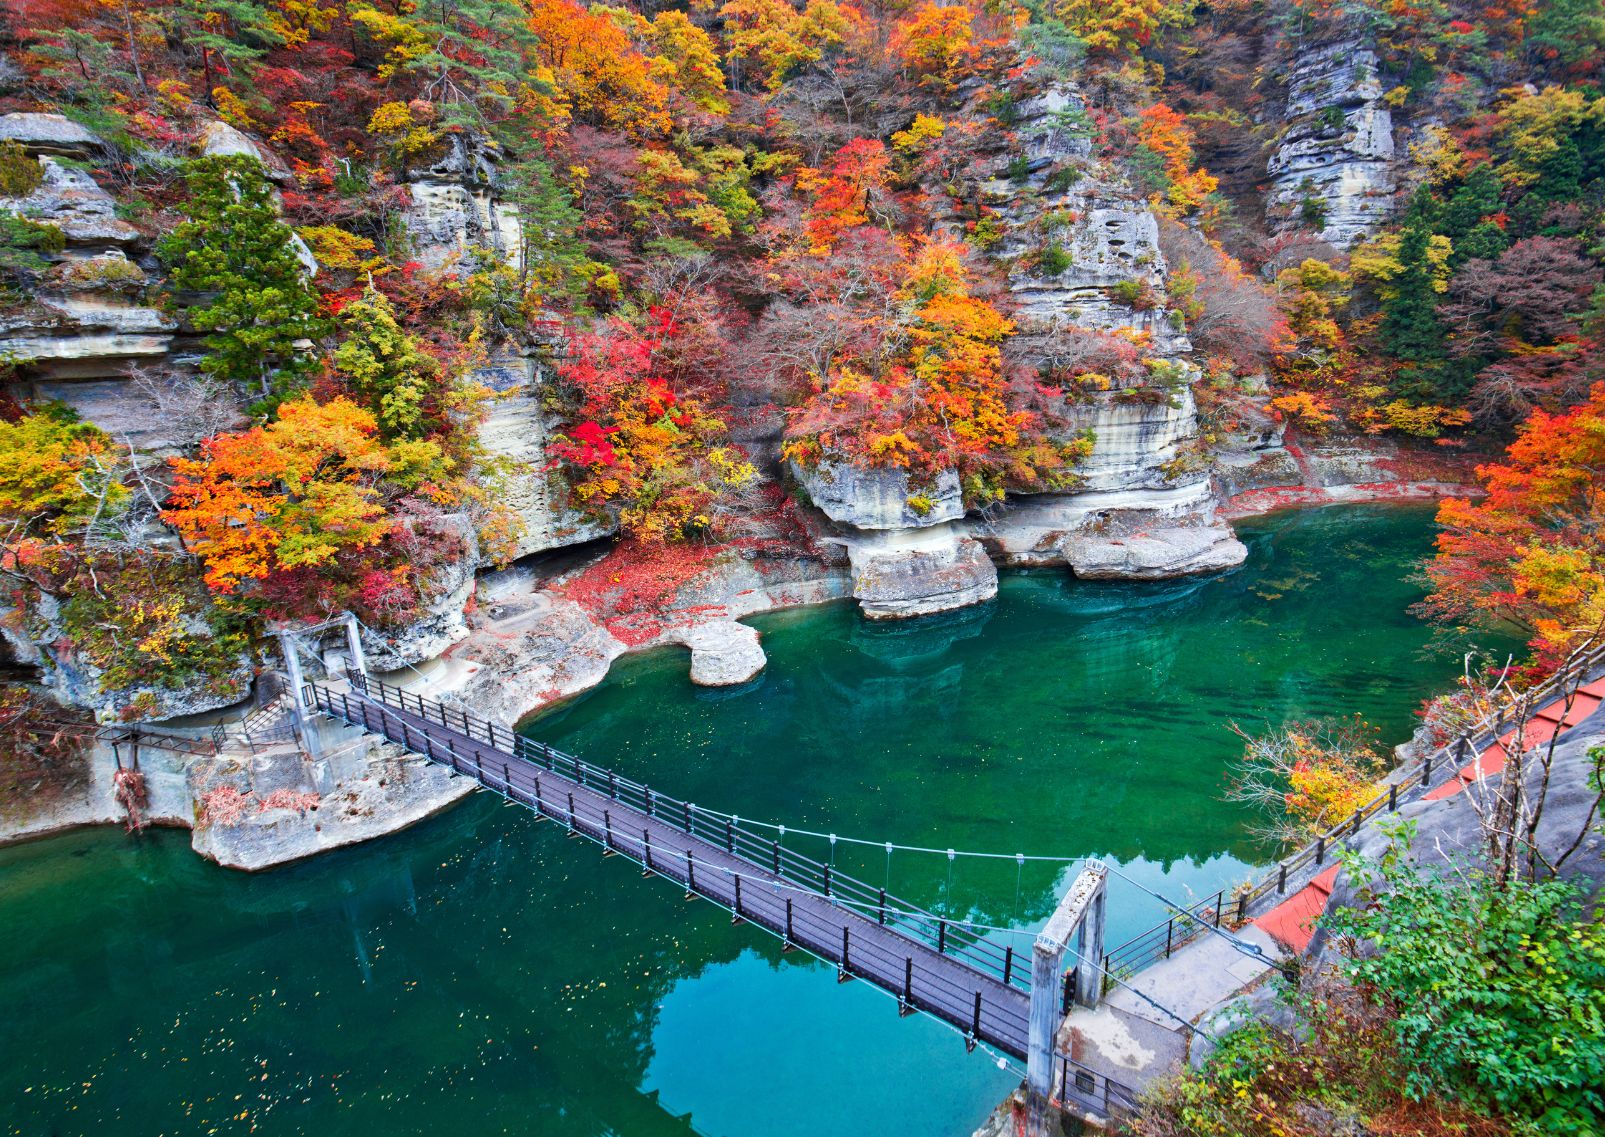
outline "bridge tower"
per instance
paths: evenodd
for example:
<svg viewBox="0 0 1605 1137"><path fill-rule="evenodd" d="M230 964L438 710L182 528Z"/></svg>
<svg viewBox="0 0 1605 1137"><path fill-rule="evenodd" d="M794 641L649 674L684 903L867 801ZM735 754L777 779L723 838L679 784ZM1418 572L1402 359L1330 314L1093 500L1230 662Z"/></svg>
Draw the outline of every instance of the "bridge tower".
<svg viewBox="0 0 1605 1137"><path fill-rule="evenodd" d="M1108 867L1095 859L1087 863L1033 944L1027 1063L1027 1137L1048 1137L1048 1116L1053 1088L1055 1041L1059 1026L1069 1009L1066 989L1076 1003L1086 1007L1095 1007L1102 997L1106 895ZM1064 957L1073 945L1074 961L1069 973L1063 972Z"/></svg>
<svg viewBox="0 0 1605 1137"><path fill-rule="evenodd" d="M306 676L303 668L302 653L306 649L301 637L321 632L336 626L343 626L351 671L363 676L367 674L365 654L361 643L359 623L353 613L347 612L321 623L299 628L281 627L272 632L279 639L281 653L286 667L294 726L304 751L317 758L319 747L314 721L319 712L308 703L306 696Z"/></svg>

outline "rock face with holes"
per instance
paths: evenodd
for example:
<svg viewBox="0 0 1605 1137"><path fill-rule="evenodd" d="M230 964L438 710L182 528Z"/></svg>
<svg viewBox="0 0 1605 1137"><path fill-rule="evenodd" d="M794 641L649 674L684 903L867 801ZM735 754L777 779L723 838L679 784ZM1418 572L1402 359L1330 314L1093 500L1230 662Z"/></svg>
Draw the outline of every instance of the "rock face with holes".
<svg viewBox="0 0 1605 1137"><path fill-rule="evenodd" d="M492 250L515 268L522 267L523 245L522 228L515 207L495 196L499 154L493 142L475 135L453 133L446 136L443 150L433 162L408 168L406 182L410 203L403 216L417 259L427 271L435 272L451 264L467 268L464 262L471 249L478 247Z"/></svg>
<svg viewBox="0 0 1605 1137"><path fill-rule="evenodd" d="M1347 250L1371 234L1392 212L1397 179L1394 123L1385 101L1379 61L1374 50L1363 39L1351 38L1304 48L1294 58L1288 78L1288 95L1284 113L1285 131L1267 167L1272 181L1266 202L1268 226L1277 233L1300 228L1312 230L1337 247Z"/></svg>
<svg viewBox="0 0 1605 1137"><path fill-rule="evenodd" d="M1079 89L1063 83L1018 105L1016 131L1023 143L1027 172L1020 178L1018 166L981 183L982 196L1006 224L1004 236L989 252L1014 264L1008 283L1016 302L1018 333L1011 347L1025 358L1042 351L1052 332L1066 327L1147 332L1158 356L1175 356L1191 349L1185 335L1171 320L1163 305L1168 267L1159 246L1158 222L1139 193L1093 158L1091 122Z"/></svg>

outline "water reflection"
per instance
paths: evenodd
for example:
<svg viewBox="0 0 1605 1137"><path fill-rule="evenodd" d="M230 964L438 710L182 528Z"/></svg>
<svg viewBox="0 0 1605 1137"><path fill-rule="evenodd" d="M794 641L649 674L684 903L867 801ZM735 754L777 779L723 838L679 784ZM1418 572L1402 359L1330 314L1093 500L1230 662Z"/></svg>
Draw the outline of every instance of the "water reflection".
<svg viewBox="0 0 1605 1137"><path fill-rule="evenodd" d="M112 1131L372 1137L372 1133L758 1136L860 1133L867 1120L889 1137L968 1131L1012 1081L930 1019L899 1019L888 999L794 955L677 891L484 795L403 835L252 878L195 859L183 834L81 834L0 852L0 923L7 931L8 967L0 972L0 1093L12 1134ZM1339 710L1365 712L1397 738L1409 729L1414 702L1454 670L1416 657L1427 635L1406 613L1417 591L1403 579L1430 542L1426 515L1353 510L1286 517L1245 532L1252 561L1238 574L1172 586L1090 585L1055 575L1006 576L996 604L937 620L870 626L844 605L759 618L771 667L753 686L713 697L688 684L683 651L622 659L607 684L528 726L537 736L708 805L792 825L786 842L825 859L830 846L797 828L937 847L934 855L838 843L836 865L919 903L990 924L1038 925L1070 878L1065 863L946 859L944 848L1107 857L1144 886L1182 901L1213 894L1265 858L1218 796L1224 763L1236 746L1225 724ZM1117 879L1111 894L1112 940L1133 934L1159 914L1144 890Z"/></svg>

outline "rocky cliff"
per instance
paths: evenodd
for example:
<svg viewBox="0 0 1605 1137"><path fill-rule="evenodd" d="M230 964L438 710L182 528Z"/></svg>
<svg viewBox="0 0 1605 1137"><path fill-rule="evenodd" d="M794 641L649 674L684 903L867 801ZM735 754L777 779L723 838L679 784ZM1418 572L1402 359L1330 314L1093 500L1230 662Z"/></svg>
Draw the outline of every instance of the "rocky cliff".
<svg viewBox="0 0 1605 1137"><path fill-rule="evenodd" d="M1011 357L1048 374L1067 351L1074 351L1076 333L1111 333L1139 343L1147 371L1135 378L1115 375L1104 389L1079 389L1065 410L1066 435L1086 433L1094 440L1091 455L1077 467L1078 485L1073 492L1014 496L996 516L974 520L970 529L1008 563L1088 567L1090 575L1119 575L1120 558L1107 553L1134 533L1170 548L1171 554L1130 574L1148 577L1217 570L1240 562L1247 552L1215 518L1209 466L1200 441L1189 344L1181 318L1169 311L1166 286L1169 269L1159 243L1158 219L1126 180L1094 157L1084 99L1074 87L1063 83L1019 104L1015 126L1026 160L1025 171L987 181L983 192L1007 227L992 253L1010 265L1009 286L1016 303L1018 333L1009 346Z"/></svg>
<svg viewBox="0 0 1605 1137"><path fill-rule="evenodd" d="M1287 96L1281 115L1282 131L1267 165L1272 180L1266 198L1266 218L1272 233L1300 229L1313 231L1338 248L1347 249L1374 233L1394 210L1398 180L1394 121L1388 106L1377 54L1362 37L1304 47L1294 55L1285 77Z"/></svg>

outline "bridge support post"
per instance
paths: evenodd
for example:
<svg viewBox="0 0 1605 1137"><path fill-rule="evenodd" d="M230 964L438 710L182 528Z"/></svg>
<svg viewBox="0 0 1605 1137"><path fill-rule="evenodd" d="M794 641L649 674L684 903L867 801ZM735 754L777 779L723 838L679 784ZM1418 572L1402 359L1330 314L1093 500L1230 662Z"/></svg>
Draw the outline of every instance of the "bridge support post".
<svg viewBox="0 0 1605 1137"><path fill-rule="evenodd" d="M1048 1116L1053 1087L1055 1041L1063 1016L1061 974L1066 953L1075 942L1076 1002L1092 1007L1101 999L1104 911L1108 869L1101 862L1089 861L1033 944L1031 997L1028 1024L1026 1137L1048 1137Z"/></svg>
<svg viewBox="0 0 1605 1137"><path fill-rule="evenodd" d="M292 725L304 752L316 759L322 756L321 749L312 720L313 715L305 700L305 679L299 652L299 645L295 632L281 631L276 633L280 641L281 653L285 663L288 682L290 688Z"/></svg>
<svg viewBox="0 0 1605 1137"><path fill-rule="evenodd" d="M351 669L364 677L367 675L365 655L360 638L360 631L356 617L348 611L344 618L348 651Z"/></svg>

